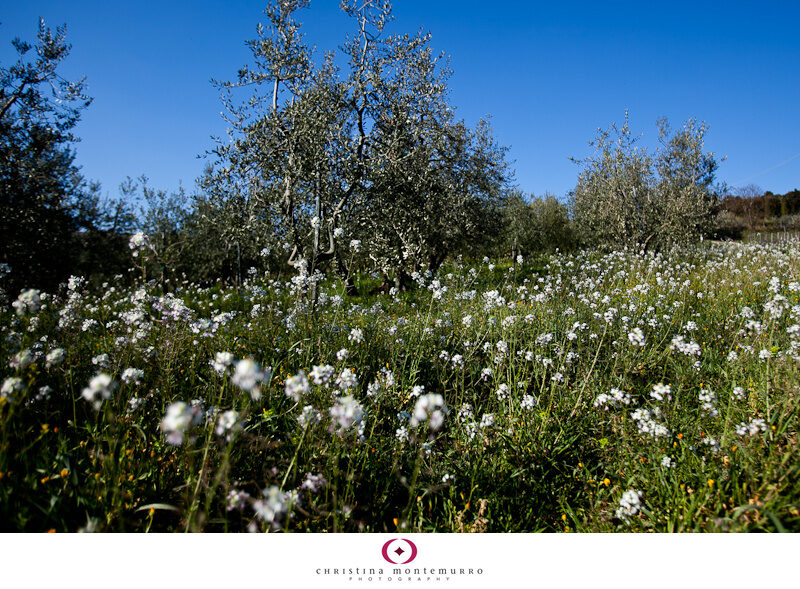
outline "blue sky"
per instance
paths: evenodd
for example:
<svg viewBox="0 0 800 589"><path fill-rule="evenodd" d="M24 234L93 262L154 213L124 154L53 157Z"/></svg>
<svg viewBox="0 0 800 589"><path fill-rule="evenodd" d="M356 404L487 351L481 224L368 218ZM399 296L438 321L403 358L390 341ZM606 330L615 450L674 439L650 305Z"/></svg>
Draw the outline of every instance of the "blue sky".
<svg viewBox="0 0 800 589"><path fill-rule="evenodd" d="M509 147L518 186L527 193L564 195L574 186L579 168L568 159L590 155L589 143L598 128L621 122L628 108L633 129L650 145L655 139L657 117L667 116L674 127L691 116L711 124L706 148L726 158L717 177L735 186L752 182L777 193L800 187L800 157L766 172L800 152L800 46L796 32L800 9L796 2L596 2L480 2L468 0L395 0L393 31L413 32L421 27L432 32L434 48L449 53L453 73L450 98L458 116L471 124L490 113L497 141ZM225 133L218 94L209 79L230 79L250 58L243 41L254 37L256 23L263 20L263 2L241 0L136 2L28 0L5 8L0 18L0 59L6 66L13 57L12 37L34 40L39 15L52 27L66 22L73 50L62 71L67 78L86 76L94 102L79 125L78 161L86 177L101 181L104 191L114 196L124 177L146 174L158 188L192 188L205 163L196 157L214 145L211 136ZM348 21L339 13L337 0L312 0L311 9L301 13L307 40L322 50L335 49L348 29Z"/></svg>

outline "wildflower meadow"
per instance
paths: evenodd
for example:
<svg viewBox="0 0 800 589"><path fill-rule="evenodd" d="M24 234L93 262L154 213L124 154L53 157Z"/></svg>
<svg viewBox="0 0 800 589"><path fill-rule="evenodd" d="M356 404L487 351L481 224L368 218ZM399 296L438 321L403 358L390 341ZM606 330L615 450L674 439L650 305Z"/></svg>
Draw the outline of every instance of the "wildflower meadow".
<svg viewBox="0 0 800 589"><path fill-rule="evenodd" d="M76 276L51 293L29 289L7 296L0 319L2 372L0 402L0 526L6 531L123 531L424 532L797 531L800 526L800 466L797 437L800 354L800 250L796 244L706 244L660 253L580 251L501 260L456 258L434 276L416 273L412 289L377 291L377 276L353 275L355 290L338 278L304 270L285 274L253 269L241 286L200 286L187 279L165 291L163 283L127 276L93 286ZM137 234L130 243L136 253L146 238Z"/></svg>
<svg viewBox="0 0 800 589"><path fill-rule="evenodd" d="M418 557L411 533L573 532L800 532L800 191L797 190L795 52L792 9L506 2L498 11L477 3L289 0L181 4L17 2L6 11L0 52L0 532L270 532L383 533L385 539L348 535L353 544L363 541L347 558L327 549L318 562L293 548L292 583L357 582L373 565L406 564ZM554 575L569 576L534 544L460 547L456 537L446 552L420 545L420 561L388 581L445 570L484 585L523 567L525 579L549 568ZM54 570L112 566L112 575L94 571L99 584L118 577L134 552L93 537L110 554L97 556L89 536L70 541L75 559L51 543L46 560ZM230 555L249 566L216 568L234 586L240 568L274 581L274 564L292 564L267 546L287 537L262 536L256 548L271 558ZM144 565L157 586L173 576L184 584L215 567L174 565L197 557L163 559L166 576ZM13 564L28 584L38 561L28 565L17 554L40 558L21 533L11 538ZM553 543L595 584L619 580ZM652 568L652 543L630 560ZM471 555L493 552L508 562L496 567ZM720 134L692 111L718 120ZM646 133L641 118L662 115ZM613 111L624 118L598 128ZM772 190L746 183L761 178Z"/></svg>

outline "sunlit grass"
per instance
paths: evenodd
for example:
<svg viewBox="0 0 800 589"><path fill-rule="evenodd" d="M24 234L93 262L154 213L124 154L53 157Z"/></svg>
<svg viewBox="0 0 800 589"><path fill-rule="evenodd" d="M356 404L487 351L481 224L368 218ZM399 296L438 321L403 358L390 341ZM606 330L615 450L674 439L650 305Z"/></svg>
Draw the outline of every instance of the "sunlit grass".
<svg viewBox="0 0 800 589"><path fill-rule="evenodd" d="M95 293L76 281L55 296L26 292L2 316L3 393L0 402L0 523L5 530L212 531L733 531L798 529L800 494L797 428L800 341L799 252L796 247L717 246L667 255L597 254L556 255L519 264L500 262L451 263L435 277L419 276L415 290L372 295L377 279L358 277L359 295L348 297L339 281L325 280L317 307L310 305L306 284L255 277L241 289L185 284L167 296L154 285L108 285Z"/></svg>

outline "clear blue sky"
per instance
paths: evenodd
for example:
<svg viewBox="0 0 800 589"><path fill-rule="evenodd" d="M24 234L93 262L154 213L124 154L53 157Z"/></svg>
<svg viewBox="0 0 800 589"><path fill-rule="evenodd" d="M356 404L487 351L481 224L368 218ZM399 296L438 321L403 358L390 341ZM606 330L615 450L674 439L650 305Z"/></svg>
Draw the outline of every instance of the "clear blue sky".
<svg viewBox="0 0 800 589"><path fill-rule="evenodd" d="M496 140L509 147L518 185L524 192L565 194L574 186L578 170L567 158L586 156L596 129L622 120L628 108L634 130L654 141L656 118L666 115L674 126L692 116L711 124L707 148L726 157L717 177L735 186L752 182L777 193L800 187L800 156L766 173L761 173L800 153L800 4L793 2L558 2L442 0L395 0L393 31L413 32L422 27L433 32L433 46L451 56L451 101L458 115L471 123L491 113ZM154 187L173 189L180 183L191 189L205 162L196 158L214 144L209 136L224 134L219 97L209 79L230 79L250 58L243 41L255 37L256 22L263 21L263 2L245 0L145 1L27 1L7 4L0 18L0 60L7 65L14 54L9 42L15 36L34 41L39 15L52 27L66 22L73 51L62 72L68 77L86 76L94 101L78 127L78 160L86 177L98 180L112 197L125 176L148 175ZM348 24L338 10L338 0L312 0L311 9L301 13L308 41L323 50L336 49Z"/></svg>

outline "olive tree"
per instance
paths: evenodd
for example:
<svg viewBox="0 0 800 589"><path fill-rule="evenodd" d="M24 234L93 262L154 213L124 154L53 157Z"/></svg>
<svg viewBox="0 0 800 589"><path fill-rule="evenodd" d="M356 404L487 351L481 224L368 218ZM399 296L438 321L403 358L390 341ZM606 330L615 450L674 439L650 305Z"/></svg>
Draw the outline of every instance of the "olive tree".
<svg viewBox="0 0 800 589"><path fill-rule="evenodd" d="M299 217L304 209L302 199L307 187L302 150L311 138L304 136L308 124L301 107L307 102L300 99L311 83L312 73L310 50L304 43L293 13L308 5L308 0L284 0L268 5L265 11L269 21L269 26L257 25L258 38L247 42L254 59L254 64L240 69L236 81L215 83L223 91L224 115L229 125L229 141L220 141L214 152L217 157L214 168L207 171L201 182L209 197L209 201L216 204L220 214L216 221L224 227L222 236L228 247L245 241L248 234L257 234L257 244L269 249L282 239L288 243L299 242ZM243 99L237 90L252 88L248 97Z"/></svg>
<svg viewBox="0 0 800 589"><path fill-rule="evenodd" d="M522 192L515 190L509 194L504 209L506 240L505 238L505 253L511 252L514 258L518 253L524 256L558 250L565 251L571 249L574 244L573 228L569 218L567 205L559 201L555 196L548 194L538 197L531 195L527 197Z"/></svg>
<svg viewBox="0 0 800 589"><path fill-rule="evenodd" d="M384 100L381 104L381 116L376 122L370 159L363 189L354 201L349 225L353 234L359 238L372 268L382 274L385 284L391 279L398 288L409 284L411 274L425 270L435 273L449 254L464 253L500 234L503 188L509 176L504 157L506 150L496 145L487 121L480 121L475 130L456 120L445 98L448 70L440 67L427 46L428 35L422 37L393 39L392 44L396 52L403 52L394 68L400 75L384 81Z"/></svg>
<svg viewBox="0 0 800 589"><path fill-rule="evenodd" d="M659 146L652 155L637 144L639 138L632 135L626 113L625 124L619 128L614 124L607 130L599 130L597 138L589 144L595 147L595 155L577 162L582 166L577 185L571 196L571 210L579 237L586 243L603 246L660 247L699 240L712 228L716 201L712 186L718 163L713 153L704 152L704 140L709 126L691 119L677 132L672 132L665 118L658 121Z"/></svg>
<svg viewBox="0 0 800 589"><path fill-rule="evenodd" d="M308 0L275 0L266 9L269 25L258 28L259 38L250 44L255 64L241 69L236 81L219 85L224 91L232 139L216 148L217 161L209 183L220 201L238 202L242 217L238 230L258 231L291 264L309 275L326 264L350 278L354 259L394 277L424 265L435 270L447 254L468 241L466 234L477 235L483 221L489 221L492 201L497 199L506 176L503 150L497 147L484 123L473 131L455 120L446 99L448 71L441 56L432 54L429 34L389 35L385 30L392 17L388 0L344 0L340 5L355 27L340 48L340 61L327 54L319 66L312 63L312 51L305 45L295 13L308 5ZM236 94L245 87L253 88L252 98L243 100ZM354 256L349 243L362 242L361 255Z"/></svg>
<svg viewBox="0 0 800 589"><path fill-rule="evenodd" d="M92 101L84 92L84 80L68 81L60 75L59 68L70 52L70 45L66 43L66 28L60 27L53 31L40 19L37 41L32 44L16 38L11 42L17 54L17 61L9 66L0 65L0 262L11 267L11 273L7 279L12 290L27 286L52 288L65 278L73 262L72 236L81 227L82 217L79 204L88 189L74 162L75 156L72 146L76 139L72 132L82 112Z"/></svg>

